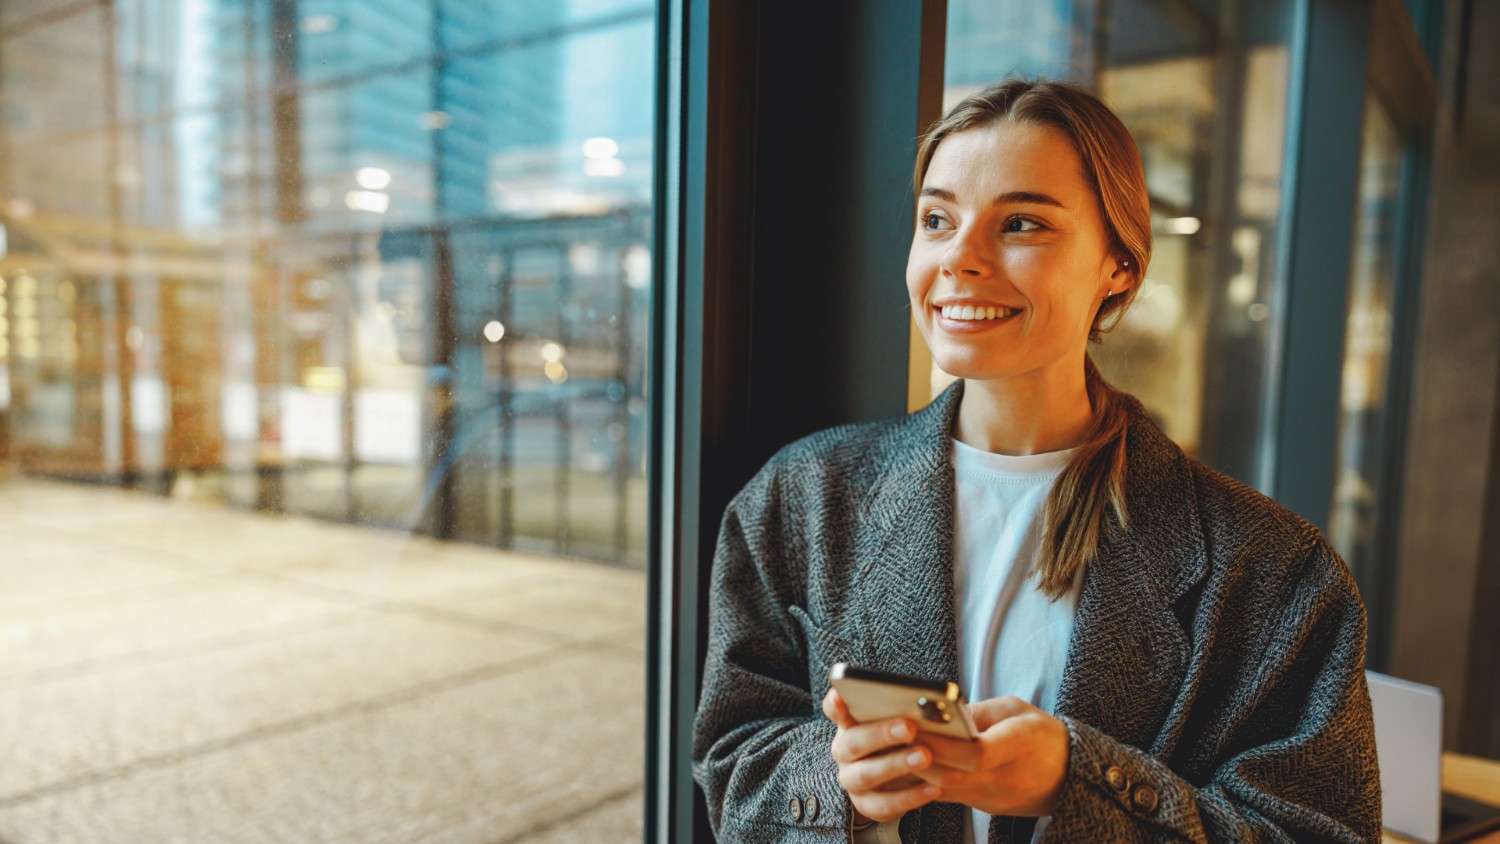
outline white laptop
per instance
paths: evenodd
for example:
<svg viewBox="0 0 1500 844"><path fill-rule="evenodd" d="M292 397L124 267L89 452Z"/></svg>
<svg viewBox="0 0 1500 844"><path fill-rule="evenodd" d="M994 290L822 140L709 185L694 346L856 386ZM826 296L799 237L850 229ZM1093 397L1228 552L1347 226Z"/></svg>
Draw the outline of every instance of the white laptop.
<svg viewBox="0 0 1500 844"><path fill-rule="evenodd" d="M1367 670L1366 676L1372 702L1382 791L1383 825L1391 831L1427 842L1438 842L1441 832L1441 804L1442 695L1439 689Z"/></svg>

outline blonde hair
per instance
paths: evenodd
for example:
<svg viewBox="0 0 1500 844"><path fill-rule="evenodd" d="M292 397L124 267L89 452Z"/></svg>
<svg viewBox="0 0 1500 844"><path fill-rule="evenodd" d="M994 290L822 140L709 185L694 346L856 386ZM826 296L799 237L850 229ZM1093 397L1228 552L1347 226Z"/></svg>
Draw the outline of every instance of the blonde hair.
<svg viewBox="0 0 1500 844"><path fill-rule="evenodd" d="M1069 136L1082 161L1085 176L1098 202L1111 253L1129 261L1127 270L1136 282L1123 291L1104 299L1091 324L1088 340L1095 343L1119 321L1137 293L1151 254L1152 241L1149 200L1141 158L1134 140L1120 119L1098 98L1080 86L1059 80L1009 79L965 97L921 136L913 175L913 198L920 197L923 179L939 142L952 133L1009 119L1053 126ZM1108 510L1113 510L1120 525L1129 525L1125 497L1127 397L1105 382L1092 358L1085 352L1085 383L1094 418L1081 446L1054 484L1043 510L1043 537L1038 565L1041 590L1054 600L1068 591L1081 567L1096 556Z"/></svg>

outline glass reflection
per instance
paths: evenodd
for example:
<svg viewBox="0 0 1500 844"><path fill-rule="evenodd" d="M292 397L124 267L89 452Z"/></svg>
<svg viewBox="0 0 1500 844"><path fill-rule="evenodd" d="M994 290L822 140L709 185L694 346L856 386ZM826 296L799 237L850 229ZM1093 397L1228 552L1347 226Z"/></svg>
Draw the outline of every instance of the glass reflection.
<svg viewBox="0 0 1500 844"><path fill-rule="evenodd" d="M1390 362L1392 322L1396 284L1397 222L1402 148L1400 137L1385 107L1369 92L1365 97L1360 160L1358 198L1349 284L1334 491L1328 533L1331 542L1354 570L1364 594L1377 593L1378 518L1382 492L1382 460L1385 450L1386 392Z"/></svg>
<svg viewBox="0 0 1500 844"><path fill-rule="evenodd" d="M644 331L651 153L649 62L655 11L640 4L237 2L140 0L55 14L16 14L0 56L11 113L5 126L8 266L24 272L21 319L8 334L11 449L31 472L103 479L256 507L643 565L644 532L619 520L642 490ZM54 69L61 54L80 60L67 72Z"/></svg>

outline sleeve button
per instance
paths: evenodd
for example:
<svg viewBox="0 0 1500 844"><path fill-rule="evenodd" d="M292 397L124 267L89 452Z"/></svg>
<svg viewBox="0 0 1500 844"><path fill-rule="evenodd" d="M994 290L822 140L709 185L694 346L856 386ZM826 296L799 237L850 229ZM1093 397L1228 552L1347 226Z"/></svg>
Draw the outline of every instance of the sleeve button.
<svg viewBox="0 0 1500 844"><path fill-rule="evenodd" d="M1124 793L1128 785L1127 778L1123 770L1118 765L1110 765L1105 773L1105 778L1107 782L1115 791Z"/></svg>
<svg viewBox="0 0 1500 844"><path fill-rule="evenodd" d="M803 806L798 797L794 796L790 798L789 805L790 812L792 819L796 822L801 822L803 815Z"/></svg>
<svg viewBox="0 0 1500 844"><path fill-rule="evenodd" d="M1136 785L1131 794L1132 802L1139 808L1147 812L1152 812L1158 807L1158 795L1154 788L1146 784Z"/></svg>
<svg viewBox="0 0 1500 844"><path fill-rule="evenodd" d="M810 822L817 818L819 810L819 803L815 795L810 795L805 798L804 804L805 806L806 819Z"/></svg>

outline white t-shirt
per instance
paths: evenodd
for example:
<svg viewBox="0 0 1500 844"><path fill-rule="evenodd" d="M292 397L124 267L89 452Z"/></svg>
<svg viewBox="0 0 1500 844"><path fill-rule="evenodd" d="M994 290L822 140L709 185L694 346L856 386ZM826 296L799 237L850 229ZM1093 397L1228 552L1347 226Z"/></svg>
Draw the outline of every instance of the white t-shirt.
<svg viewBox="0 0 1500 844"><path fill-rule="evenodd" d="M954 576L961 687L970 702L1013 694L1050 713L1054 709L1063 674L1082 574L1077 577L1070 592L1054 602L1036 588L1038 580L1033 569L1040 545L1043 508L1053 483L1079 448L1025 455L1007 455L983 451L951 438L955 477ZM854 835L855 843L899 844L899 822L891 821ZM966 813L965 842L980 844L987 842L989 815L976 809ZM1041 834L1050 818L1041 818L1034 831L1033 842Z"/></svg>

